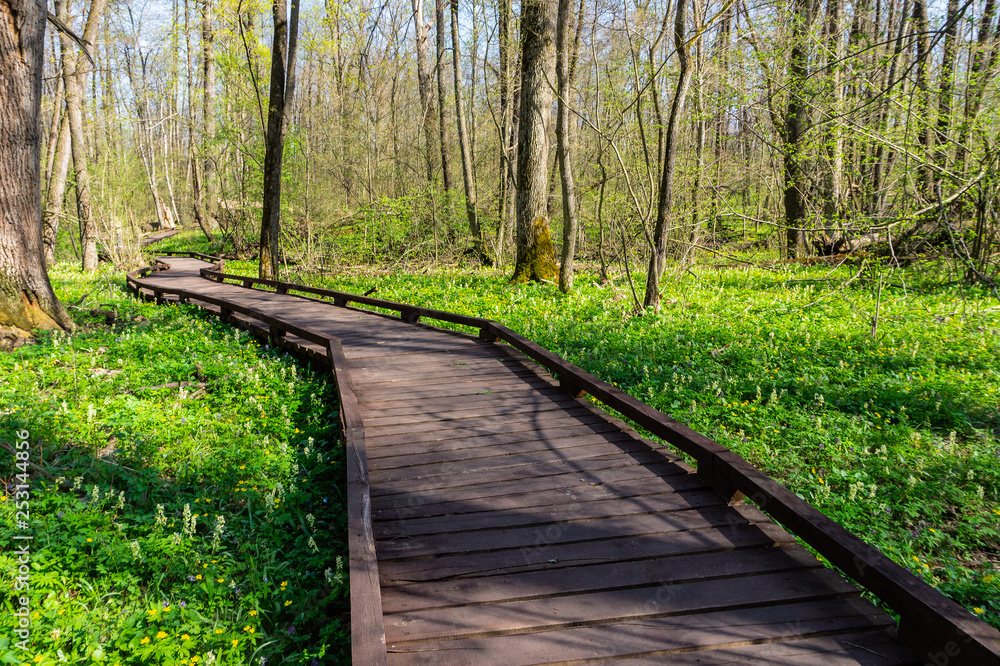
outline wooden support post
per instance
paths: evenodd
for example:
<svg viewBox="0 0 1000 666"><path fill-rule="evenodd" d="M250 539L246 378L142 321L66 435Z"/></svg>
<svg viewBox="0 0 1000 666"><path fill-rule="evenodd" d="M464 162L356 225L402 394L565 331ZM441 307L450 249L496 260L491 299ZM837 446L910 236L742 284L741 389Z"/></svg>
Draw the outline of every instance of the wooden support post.
<svg viewBox="0 0 1000 666"><path fill-rule="evenodd" d="M276 346L280 344L286 335L286 331L282 328L274 324L269 324L268 332L271 343Z"/></svg>
<svg viewBox="0 0 1000 666"><path fill-rule="evenodd" d="M334 297L334 305L338 307L345 307L349 304L349 300L343 297Z"/></svg>
<svg viewBox="0 0 1000 666"><path fill-rule="evenodd" d="M479 339L488 342L492 342L497 343L501 341L501 338L490 330L489 327L484 326L479 329Z"/></svg>
<svg viewBox="0 0 1000 666"><path fill-rule="evenodd" d="M245 288L250 288L254 285L251 279L245 279L243 280L242 281L242 286Z"/></svg>
<svg viewBox="0 0 1000 666"><path fill-rule="evenodd" d="M583 398L587 393L585 390L581 389L573 383L566 377L560 377L559 380L560 387L568 394L575 398Z"/></svg>
<svg viewBox="0 0 1000 666"><path fill-rule="evenodd" d="M279 285L275 286L275 292L279 294L287 294L288 292L288 287L283 285Z"/></svg>
<svg viewBox="0 0 1000 666"><path fill-rule="evenodd" d="M161 291L157 289L154 289L154 295L155 301L157 305L162 305L166 302Z"/></svg>
<svg viewBox="0 0 1000 666"><path fill-rule="evenodd" d="M417 311L408 309L402 309L400 312L400 318L405 322L413 324L418 323L420 319L420 315Z"/></svg>

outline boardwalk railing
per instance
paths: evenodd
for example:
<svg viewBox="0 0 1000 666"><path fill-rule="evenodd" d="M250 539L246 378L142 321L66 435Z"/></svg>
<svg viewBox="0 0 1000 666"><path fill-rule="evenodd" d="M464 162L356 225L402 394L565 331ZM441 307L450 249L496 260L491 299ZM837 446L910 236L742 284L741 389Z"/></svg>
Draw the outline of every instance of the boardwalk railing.
<svg viewBox="0 0 1000 666"><path fill-rule="evenodd" d="M899 640L923 661L931 663L1000 663L1000 633L851 533L729 449L590 374L534 342L495 321L305 285L222 273L221 259L205 257L217 265L200 270L202 277L221 283L235 282L247 288L268 287L280 294L295 292L332 299L336 306L366 305L398 312L401 320L416 323L421 319L431 319L478 328L480 339L507 343L549 370L566 390L577 397L587 393L662 440L697 459L697 475L733 504L747 498L899 615ZM140 270L128 275L129 288L138 293L141 286L161 301L164 294L174 294L183 301L195 300L218 306L224 317L236 312L263 322L272 340L279 341L288 333L331 349L327 362L337 367L336 354L330 346L330 337L289 324L256 310L181 289L139 284ZM359 584L374 588L377 602L379 590L374 558L369 563L359 551ZM357 483L367 484L367 465L363 458L356 459ZM352 616L367 622L373 609L355 608L352 591ZM356 524L370 539L371 517L362 508L357 520L366 520L367 525ZM355 552L352 545L352 590L355 583ZM362 440L353 450L363 453L363 428L359 428ZM349 388L349 378L343 365L344 385ZM345 433L351 428L345 411ZM174 253L192 257L198 253Z"/></svg>

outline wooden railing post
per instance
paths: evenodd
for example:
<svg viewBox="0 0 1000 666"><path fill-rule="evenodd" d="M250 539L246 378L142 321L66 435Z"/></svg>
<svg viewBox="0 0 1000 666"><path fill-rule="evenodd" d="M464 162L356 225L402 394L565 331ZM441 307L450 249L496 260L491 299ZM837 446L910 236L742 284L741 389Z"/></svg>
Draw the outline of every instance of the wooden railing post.
<svg viewBox="0 0 1000 666"><path fill-rule="evenodd" d="M277 325L272 323L269 326L268 332L271 343L276 346L280 344L286 333L284 329Z"/></svg>

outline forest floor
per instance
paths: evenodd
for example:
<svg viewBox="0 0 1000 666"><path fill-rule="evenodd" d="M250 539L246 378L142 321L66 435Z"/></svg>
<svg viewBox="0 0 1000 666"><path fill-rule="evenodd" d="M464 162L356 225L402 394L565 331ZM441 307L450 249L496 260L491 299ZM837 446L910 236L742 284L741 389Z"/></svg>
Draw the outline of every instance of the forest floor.
<svg viewBox="0 0 1000 666"><path fill-rule="evenodd" d="M327 368L310 367L189 306L162 307L135 300L126 292L122 273L106 266L95 276L82 276L77 268L61 264L49 271L58 294L65 304L83 303L70 310L79 328L71 334L43 335L34 343L0 355L0 442L12 444L27 430L29 477L18 467L12 450L0 451L0 540L12 545L20 509L30 515L30 637L25 651L16 647L17 595L5 593L0 618L0 663L219 664L349 664L350 645L345 492L336 390ZM10 547L0 553L0 586L13 591L19 555ZM16 494L19 483L28 485L28 496Z"/></svg>
<svg viewBox="0 0 1000 666"><path fill-rule="evenodd" d="M105 659L110 663L258 663L342 663L349 652L344 496L335 391L321 368L310 368L187 306L159 307L130 299L122 276L108 269L92 278L62 264L51 271L57 291L66 304L91 294L74 313L81 329L0 355L0 441L14 442L17 430L30 431L30 461L46 470L31 478L33 649L41 664ZM848 528L995 626L1000 625L1000 303L986 292L944 279L930 267L891 270L873 265L809 266L772 264L722 269L698 265L665 279L662 312L637 315L626 275L604 282L585 272L570 296L547 284L510 285L503 272L433 267L418 273L364 265L328 273L287 271L284 279L356 292L377 288L375 296L498 320L736 451ZM0 473L9 486L0 503L2 539L15 533L14 454L7 452ZM0 654L11 654L14 600L7 597L0 623ZM186 233L157 248L205 250ZM12 584L13 558L0 554L0 584ZM226 272L256 276L255 263L230 261ZM114 312L114 321L86 309Z"/></svg>

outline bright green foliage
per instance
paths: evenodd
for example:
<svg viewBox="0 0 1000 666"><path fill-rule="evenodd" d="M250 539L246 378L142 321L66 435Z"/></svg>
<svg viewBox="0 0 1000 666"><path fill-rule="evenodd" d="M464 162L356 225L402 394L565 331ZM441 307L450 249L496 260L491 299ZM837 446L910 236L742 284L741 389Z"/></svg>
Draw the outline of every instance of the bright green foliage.
<svg viewBox="0 0 1000 666"><path fill-rule="evenodd" d="M71 663L152 664L260 663L343 663L349 652L345 494L335 390L324 369L307 367L188 306L161 307L132 300L124 291L122 276L83 277L62 265L51 272L59 297L71 303L90 291L86 305L119 312L118 323L107 327L102 318L74 311L83 328L72 336L46 336L38 344L0 355L0 440L11 442L17 430L30 431L31 460L52 473L51 478L36 474L30 485L32 648L28 654L13 648L14 599L5 591L0 621L0 663L58 664L61 655ZM9 544L16 531L14 501L7 490L0 502L0 539ZM13 553L0 553L0 586L12 591ZM0 476L8 480L15 471L10 452L0 453ZM176 382L191 382L180 387L148 388Z"/></svg>
<svg viewBox="0 0 1000 666"><path fill-rule="evenodd" d="M756 269L709 272L665 282L662 313L635 317L624 281L602 286L591 275L578 276L576 293L566 296L546 284L509 285L503 274L446 272L423 276L350 274L333 278L293 275L289 279L359 293L378 287L377 297L496 319L740 453L845 526L995 625L1000 625L1000 579L988 559L1000 546L1000 313L982 292L963 294L960 287L936 288L924 294L885 286L881 294L876 338L871 333L877 293L872 286L850 286L836 293L821 280L830 277L829 268L789 266L773 272Z"/></svg>

